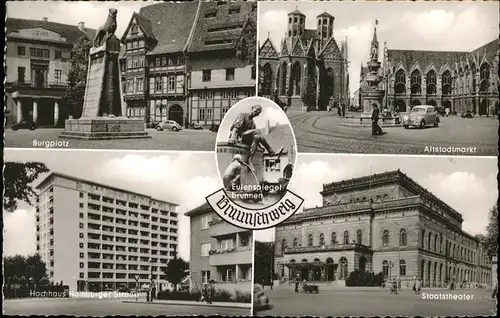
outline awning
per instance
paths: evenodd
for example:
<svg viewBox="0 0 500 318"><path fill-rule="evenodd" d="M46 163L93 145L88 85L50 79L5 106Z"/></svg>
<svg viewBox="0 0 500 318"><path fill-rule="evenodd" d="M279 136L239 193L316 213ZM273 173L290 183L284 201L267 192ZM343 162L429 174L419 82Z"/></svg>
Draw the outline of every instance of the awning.
<svg viewBox="0 0 500 318"><path fill-rule="evenodd" d="M284 263L280 264L282 265L289 268L305 268L324 267L336 267L339 265L338 264L322 262L323 261L317 261L315 262L292 262Z"/></svg>

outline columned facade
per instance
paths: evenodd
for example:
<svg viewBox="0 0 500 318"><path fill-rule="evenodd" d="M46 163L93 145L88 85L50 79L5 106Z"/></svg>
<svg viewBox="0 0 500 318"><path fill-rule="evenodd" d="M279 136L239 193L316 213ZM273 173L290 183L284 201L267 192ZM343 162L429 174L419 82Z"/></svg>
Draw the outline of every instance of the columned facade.
<svg viewBox="0 0 500 318"><path fill-rule="evenodd" d="M381 174L323 185L323 207L307 209L302 213L295 215L277 227L276 231L275 270L283 278L325 282L332 281L345 281L353 271L380 273L388 280L399 280L403 288L410 287L416 278L420 279L424 287L446 287L453 282L467 286L488 285L491 281L491 265L485 253L481 242L461 229L463 219L460 214L421 187L411 179L399 171L394 171Z"/></svg>

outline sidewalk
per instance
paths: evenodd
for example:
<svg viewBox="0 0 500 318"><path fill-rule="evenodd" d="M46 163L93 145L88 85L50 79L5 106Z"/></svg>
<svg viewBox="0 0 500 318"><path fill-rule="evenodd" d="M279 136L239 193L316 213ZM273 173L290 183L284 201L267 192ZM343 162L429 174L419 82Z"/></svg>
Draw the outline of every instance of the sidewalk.
<svg viewBox="0 0 500 318"><path fill-rule="evenodd" d="M124 300L123 303L138 303L142 304L161 305L176 305L187 306L210 307L231 308L235 308L250 309L252 304L248 303L244 303L222 302L214 302L211 304L204 302L189 301L175 300L156 300L152 302L147 302L143 300L136 301L132 300Z"/></svg>

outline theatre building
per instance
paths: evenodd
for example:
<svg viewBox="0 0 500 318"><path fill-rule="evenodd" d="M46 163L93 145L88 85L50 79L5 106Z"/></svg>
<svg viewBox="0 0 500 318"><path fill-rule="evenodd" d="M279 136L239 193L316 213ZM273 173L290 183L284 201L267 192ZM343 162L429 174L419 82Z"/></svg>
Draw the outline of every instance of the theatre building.
<svg viewBox="0 0 500 318"><path fill-rule="evenodd" d="M247 291L251 291L252 271L252 254L253 240L252 231L239 228L228 223L220 218L206 202L204 204L186 213L186 216L190 217L190 266L191 290L199 290L203 283L207 283L211 280L214 281L218 289Z"/></svg>
<svg viewBox="0 0 500 318"><path fill-rule="evenodd" d="M5 68L6 81L5 85L6 95L5 116L7 125L25 120L29 122L33 121L41 127L53 127L59 125L64 125L64 121L67 117L67 112L61 100L67 85L68 75L71 65L71 53L73 48L82 37L93 39L95 30L86 28L82 21L77 25L70 25L47 21L47 17L40 20L32 20L10 18L6 19L6 34L7 38Z"/></svg>
<svg viewBox="0 0 500 318"><path fill-rule="evenodd" d="M467 110L471 111L477 115L497 115L499 106L498 89L499 40L496 39L474 50L468 52L430 51L408 50L385 49L385 62L387 92L386 101L388 108L407 113L413 106L423 104L439 106L459 114Z"/></svg>
<svg viewBox="0 0 500 318"><path fill-rule="evenodd" d="M298 10L288 13L287 21L276 21L276 23L287 23L287 32L281 40L279 47L275 46L269 36L263 42L259 49L259 96L270 97L276 94L291 107L301 109L302 105L301 94L305 91L308 80L313 79L315 89L319 93L317 108L321 110L326 110L328 105L335 107L342 103L349 105L348 45L347 40L338 42L334 36L334 24L335 18L326 11L316 17L316 29L306 29L306 16Z"/></svg>
<svg viewBox="0 0 500 318"><path fill-rule="evenodd" d="M127 105L127 116L134 118L143 118L146 123L156 123L166 120L173 120L184 126L195 121L203 125L218 124L228 108L242 98L254 95L255 83L252 66L242 54L246 47L256 43L255 3L203 2L158 3L142 7L138 13L134 13L121 40L125 47L125 53L121 55L122 82L125 101Z"/></svg>
<svg viewBox="0 0 500 318"><path fill-rule="evenodd" d="M463 217L459 213L403 173L398 170L322 185L323 206L304 210L276 227L276 246L275 271L283 278L293 279L297 278L320 282L332 282L339 285L345 285L345 281L353 270L380 272L388 279L401 280L404 287L410 286L412 280L416 277L420 278L426 287L446 286L450 281L480 284L485 286L491 284L491 263L480 240L462 230Z"/></svg>

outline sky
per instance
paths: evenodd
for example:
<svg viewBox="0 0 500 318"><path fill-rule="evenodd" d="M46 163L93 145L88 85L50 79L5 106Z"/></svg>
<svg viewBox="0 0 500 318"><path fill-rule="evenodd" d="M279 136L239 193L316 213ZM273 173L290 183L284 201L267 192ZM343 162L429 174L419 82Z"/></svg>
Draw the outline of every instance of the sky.
<svg viewBox="0 0 500 318"><path fill-rule="evenodd" d="M326 11L335 17L334 28L334 35L339 46L341 40L348 39L350 88L351 96L359 87L359 77L361 63L366 64L369 58L369 51L376 19L380 20L377 31L380 50L379 56L383 57L383 46L386 40L388 49L455 51L471 51L497 38L498 34L499 11L497 1L477 1L473 2L443 1L415 2L357 1L305 2L286 1L288 2L259 2L258 39L261 46L269 35L276 49L280 50L280 43L287 30L287 14L297 8L301 12L306 15L306 29L316 29L316 15Z"/></svg>
<svg viewBox="0 0 500 318"><path fill-rule="evenodd" d="M227 141L230 135L230 128L239 115L244 112L249 113L254 105L258 105L262 106L262 113L258 116L254 118L254 121L257 129L261 129L265 127L268 120L271 127L277 125L289 124L289 121L286 115L279 106L269 99L258 97L254 97L250 98L247 98L232 106L224 117L219 129L217 137L217 142Z"/></svg>
<svg viewBox="0 0 500 318"><path fill-rule="evenodd" d="M322 205L322 198L320 194L323 184L399 169L408 176L460 213L463 219L462 229L473 235L485 232L489 211L497 201L498 194L496 177L498 171L496 158L476 157L398 156L347 155L299 154L296 168L290 184L289 189L305 199L304 208L311 208ZM255 236L257 240L266 241L274 241L274 229L256 231Z"/></svg>
<svg viewBox="0 0 500 318"><path fill-rule="evenodd" d="M31 161L44 162L51 171L70 175L92 181L148 195L154 198L178 204L177 211L179 215L179 240L178 253L183 259L188 260L190 252L189 239L190 228L189 219L184 213L204 203L207 195L219 189L221 185L216 170L214 153L162 152L105 151L31 150L22 150L8 149L5 153L5 162L14 161ZM35 228L35 217L34 208L24 204L20 204L18 209L12 213L3 212L4 232L3 252L7 255L21 254L28 255L36 253ZM41 181L36 180L35 186Z"/></svg>
<svg viewBox="0 0 500 318"><path fill-rule="evenodd" d="M7 1L7 17L27 19L40 20L44 17L47 17L49 21L72 25L78 25L79 22L85 22L85 26L91 28L96 29L104 24L108 15L108 9L113 8L118 9L116 35L120 38L127 27L134 12L139 12L140 8L154 3L150 1L145 2L141 1L122 1L118 2L110 1L104 1L100 2L94 1L73 1L69 2L65 1Z"/></svg>

